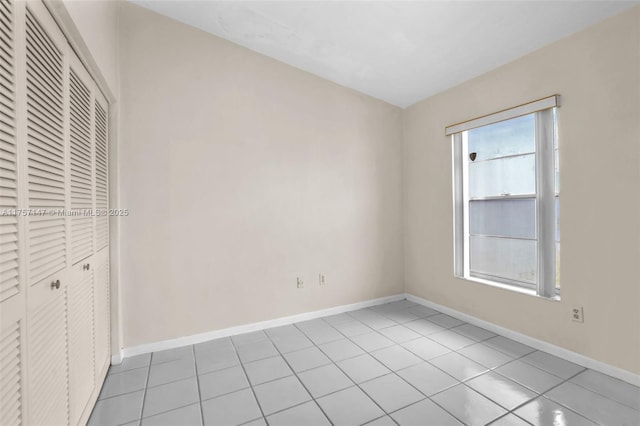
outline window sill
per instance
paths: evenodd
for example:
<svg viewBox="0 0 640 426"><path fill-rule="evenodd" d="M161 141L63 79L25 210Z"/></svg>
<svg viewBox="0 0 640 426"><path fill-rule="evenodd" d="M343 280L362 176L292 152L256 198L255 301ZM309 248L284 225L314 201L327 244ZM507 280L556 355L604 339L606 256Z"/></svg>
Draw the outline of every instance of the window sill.
<svg viewBox="0 0 640 426"><path fill-rule="evenodd" d="M455 275L456 278L477 283L483 284L489 286L511 291L540 298L541 299L552 301L560 301L561 299L559 293L552 297L546 297L538 295L535 290L516 286L483 279L474 277L466 277Z"/></svg>

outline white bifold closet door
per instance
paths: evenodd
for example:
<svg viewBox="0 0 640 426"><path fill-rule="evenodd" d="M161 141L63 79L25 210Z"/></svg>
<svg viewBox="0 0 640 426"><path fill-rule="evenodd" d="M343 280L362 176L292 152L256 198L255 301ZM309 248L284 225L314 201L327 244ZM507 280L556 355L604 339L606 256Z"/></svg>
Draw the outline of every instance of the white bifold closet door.
<svg viewBox="0 0 640 426"><path fill-rule="evenodd" d="M25 286L21 276L22 267L20 263L22 250L19 244L22 236L17 215L0 214L0 424L4 425L25 424L25 343ZM14 210L19 207L18 192L18 150L16 77L16 12L12 2L0 1L0 203L1 209Z"/></svg>
<svg viewBox="0 0 640 426"><path fill-rule="evenodd" d="M69 126L70 156L70 205L72 214L70 218L70 247L72 268L68 289L68 306L69 382L71 423L75 425L81 416L87 402L82 395L90 395L95 385L94 368L94 343L93 274L90 257L93 253L94 243L94 216L83 214L94 209L93 137L94 127L92 116L93 98L87 82L92 81L76 57L71 56L69 76L70 108Z"/></svg>
<svg viewBox="0 0 640 426"><path fill-rule="evenodd" d="M76 56L70 56L70 147L70 179L71 235L70 239L72 263L68 291L68 323L70 407L71 423L76 424L91 407L87 407L88 399L94 389L101 384L101 375L110 364L110 335L108 255L108 187L107 122L106 103L100 94L90 90L92 80ZM97 214L86 215L86 211Z"/></svg>
<svg viewBox="0 0 640 426"><path fill-rule="evenodd" d="M87 422L108 368L110 355L109 316L108 111L107 102L42 2L0 0L0 322L0 425L79 425Z"/></svg>
<svg viewBox="0 0 640 426"><path fill-rule="evenodd" d="M26 7L26 142L25 146L26 172L23 176L26 189L25 210L33 209L33 214L26 215L26 269L29 288L27 293L28 383L30 410L30 424L68 424L67 302L69 276L67 268L68 234L65 214L55 215L66 208L68 193L66 153L65 104L68 100L64 51L65 39L56 29L55 23L46 13L37 13L39 2Z"/></svg>

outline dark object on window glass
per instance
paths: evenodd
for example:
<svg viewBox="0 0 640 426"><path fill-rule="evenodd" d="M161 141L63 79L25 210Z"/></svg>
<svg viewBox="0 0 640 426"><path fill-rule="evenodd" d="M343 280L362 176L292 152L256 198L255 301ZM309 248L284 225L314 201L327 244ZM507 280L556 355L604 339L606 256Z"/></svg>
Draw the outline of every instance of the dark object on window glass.
<svg viewBox="0 0 640 426"><path fill-rule="evenodd" d="M473 152L469 154L469 157L471 161L475 161L476 157L477 157L477 153L475 152Z"/></svg>

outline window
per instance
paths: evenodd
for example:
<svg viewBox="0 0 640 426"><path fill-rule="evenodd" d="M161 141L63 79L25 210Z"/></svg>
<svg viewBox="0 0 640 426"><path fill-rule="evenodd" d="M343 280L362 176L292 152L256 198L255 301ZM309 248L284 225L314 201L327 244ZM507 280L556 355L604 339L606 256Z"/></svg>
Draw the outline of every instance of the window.
<svg viewBox="0 0 640 426"><path fill-rule="evenodd" d="M552 96L541 100L446 128L446 134L452 136L454 165L455 253L455 274L459 277L511 288L524 289L545 297L555 297L559 292L559 260L560 236L558 223L559 211L558 147L556 125L556 111L559 96Z"/></svg>

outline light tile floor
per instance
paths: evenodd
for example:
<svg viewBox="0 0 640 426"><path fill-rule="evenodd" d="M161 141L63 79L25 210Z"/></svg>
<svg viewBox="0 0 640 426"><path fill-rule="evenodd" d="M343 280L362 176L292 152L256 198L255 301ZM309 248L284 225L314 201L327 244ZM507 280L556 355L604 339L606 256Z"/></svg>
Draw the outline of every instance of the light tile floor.
<svg viewBox="0 0 640 426"><path fill-rule="evenodd" d="M90 420L89 425L212 425L216 426L239 425L305 426L328 425L408 425L413 426L470 425L640 425L640 388L529 347L428 308L404 300L374 307L180 348L128 358L110 370Z"/></svg>

